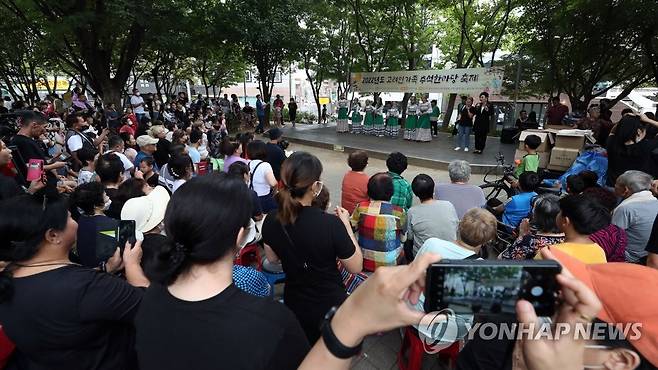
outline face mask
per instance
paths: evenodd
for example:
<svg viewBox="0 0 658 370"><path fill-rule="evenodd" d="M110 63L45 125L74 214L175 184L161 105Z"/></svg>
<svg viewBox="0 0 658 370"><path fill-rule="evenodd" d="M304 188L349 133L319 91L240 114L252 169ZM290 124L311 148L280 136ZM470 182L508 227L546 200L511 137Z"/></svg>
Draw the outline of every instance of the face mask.
<svg viewBox="0 0 658 370"><path fill-rule="evenodd" d="M104 211L108 210L112 202L109 198L105 201L103 209Z"/></svg>

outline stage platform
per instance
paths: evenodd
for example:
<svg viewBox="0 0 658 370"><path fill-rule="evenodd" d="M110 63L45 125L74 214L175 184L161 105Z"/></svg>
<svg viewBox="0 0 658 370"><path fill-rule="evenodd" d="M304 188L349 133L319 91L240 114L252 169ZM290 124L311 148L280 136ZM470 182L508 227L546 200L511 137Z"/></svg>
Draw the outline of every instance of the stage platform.
<svg viewBox="0 0 658 370"><path fill-rule="evenodd" d="M408 158L409 164L442 170L446 170L451 161L457 159L463 159L469 162L472 168L472 173L483 174L492 167L496 165L496 154L500 152L505 156L505 163L512 163L516 145L510 144L501 144L499 137L489 137L483 154L472 154L474 139L471 135L471 152L454 151L455 139L449 134L440 132L438 137L433 138L432 142L425 143L409 142L399 138L395 139L361 135L356 135L349 133L337 134L334 123L327 126L299 124L294 129L289 123L283 128L284 136L289 142L350 153L355 150L364 150L371 156L375 158L384 159L392 152L398 151L404 153Z"/></svg>

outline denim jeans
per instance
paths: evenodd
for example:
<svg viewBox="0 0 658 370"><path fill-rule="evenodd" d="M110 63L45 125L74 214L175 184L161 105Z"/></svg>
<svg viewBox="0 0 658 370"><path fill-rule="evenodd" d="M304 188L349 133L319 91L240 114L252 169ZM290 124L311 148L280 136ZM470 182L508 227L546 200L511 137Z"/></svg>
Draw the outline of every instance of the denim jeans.
<svg viewBox="0 0 658 370"><path fill-rule="evenodd" d="M460 125L458 126L457 145L457 146L463 148L468 148L470 144L470 135L473 127Z"/></svg>

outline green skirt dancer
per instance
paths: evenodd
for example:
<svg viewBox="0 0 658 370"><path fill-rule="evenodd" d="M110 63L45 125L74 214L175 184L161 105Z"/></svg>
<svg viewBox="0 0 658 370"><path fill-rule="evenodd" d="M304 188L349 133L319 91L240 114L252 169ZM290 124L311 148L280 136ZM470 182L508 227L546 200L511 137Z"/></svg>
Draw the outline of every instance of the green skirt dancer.
<svg viewBox="0 0 658 370"><path fill-rule="evenodd" d="M383 115L380 113L376 113L378 114L375 114L374 122L373 135L381 137L383 137L385 133L385 127Z"/></svg>
<svg viewBox="0 0 658 370"><path fill-rule="evenodd" d="M337 126L337 132L348 132L349 130L349 125L348 108L346 107L340 107L338 111Z"/></svg>
<svg viewBox="0 0 658 370"><path fill-rule="evenodd" d="M386 125L386 135L390 137L396 138L398 137L399 129L399 120L397 116L392 116L387 118Z"/></svg>
<svg viewBox="0 0 658 370"><path fill-rule="evenodd" d="M413 115L407 115L405 122L404 137L405 140L415 140L416 136L416 130L418 119L418 118L415 114Z"/></svg>
<svg viewBox="0 0 658 370"><path fill-rule="evenodd" d="M352 123L352 133L358 134L362 133L362 127L361 123L363 118L358 109L354 109L352 113L351 119Z"/></svg>
<svg viewBox="0 0 658 370"><path fill-rule="evenodd" d="M373 133L374 117L374 112L370 111L366 111L363 128L363 133L366 135L372 135Z"/></svg>
<svg viewBox="0 0 658 370"><path fill-rule="evenodd" d="M432 140L430 116L429 112L424 114L420 115L417 123L416 136L415 141L427 142Z"/></svg>

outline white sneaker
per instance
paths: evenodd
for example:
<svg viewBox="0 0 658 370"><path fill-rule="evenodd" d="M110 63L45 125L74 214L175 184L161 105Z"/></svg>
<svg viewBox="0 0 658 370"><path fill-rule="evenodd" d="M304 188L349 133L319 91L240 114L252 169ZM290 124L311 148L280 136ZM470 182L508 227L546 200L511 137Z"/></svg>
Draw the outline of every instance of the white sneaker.
<svg viewBox="0 0 658 370"><path fill-rule="evenodd" d="M469 150L468 147L464 148L465 153L466 152L470 151Z"/></svg>
<svg viewBox="0 0 658 370"><path fill-rule="evenodd" d="M462 148L459 147L456 147L455 146L454 151L458 151Z"/></svg>

